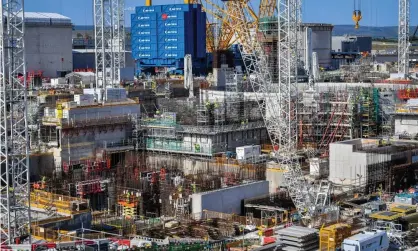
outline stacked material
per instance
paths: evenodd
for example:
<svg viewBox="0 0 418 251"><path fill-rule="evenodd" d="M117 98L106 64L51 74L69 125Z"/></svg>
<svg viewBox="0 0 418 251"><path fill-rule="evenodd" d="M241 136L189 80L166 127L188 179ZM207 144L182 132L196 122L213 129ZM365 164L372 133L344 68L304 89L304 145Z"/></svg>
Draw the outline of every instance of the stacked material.
<svg viewBox="0 0 418 251"><path fill-rule="evenodd" d="M318 230L304 227L296 226L291 227L282 229L277 232L279 236L280 243L284 244L283 250L294 251L301 251L318 250L319 243L318 236Z"/></svg>

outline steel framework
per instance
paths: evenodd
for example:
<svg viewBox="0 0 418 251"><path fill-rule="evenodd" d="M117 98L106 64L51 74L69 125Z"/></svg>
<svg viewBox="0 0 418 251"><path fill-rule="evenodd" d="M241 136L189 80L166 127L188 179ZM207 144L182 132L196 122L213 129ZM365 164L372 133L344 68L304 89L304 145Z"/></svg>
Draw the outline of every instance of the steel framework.
<svg viewBox="0 0 418 251"><path fill-rule="evenodd" d="M95 52L96 74L96 88L117 87L121 81L119 69L125 67L125 35L124 12L124 0L94 0L94 14L95 36Z"/></svg>
<svg viewBox="0 0 418 251"><path fill-rule="evenodd" d="M313 223L319 215L329 210L329 186L320 186L318 190L305 180L296 156L297 144L297 100L298 96L297 81L297 68L299 64L300 52L298 48L300 42L298 38L300 29L301 15L301 0L279 0L278 5L278 26L269 26L275 30L264 30L254 36L249 25L251 16L244 13L242 6L244 2L237 0L228 2L234 7L229 9L233 27L241 27L237 34L241 42L246 40L241 49L241 54L253 89L262 113L265 124L280 166L285 172L285 179L289 193L296 207L306 224L318 224L318 222ZM277 82L273 76L269 66L267 52L260 41L260 36L267 36L276 31L278 35L278 67L279 77Z"/></svg>
<svg viewBox="0 0 418 251"><path fill-rule="evenodd" d="M125 29L124 6L124 0L112 0L112 9L113 25L112 24L113 31L113 45L114 47L113 70L114 81L116 85L122 80L121 78L119 69L124 68L125 66Z"/></svg>
<svg viewBox="0 0 418 251"><path fill-rule="evenodd" d="M0 23L1 34L0 45L1 60L0 75L0 147L1 151L0 162L0 236L0 244L10 244L14 243L16 237L24 235L28 233L30 221L29 160L29 144L27 126L27 93L24 45L24 0L2 0L0 7L2 15Z"/></svg>
<svg viewBox="0 0 418 251"><path fill-rule="evenodd" d="M399 10L398 33L398 73L403 74L406 78L409 73L409 34L410 30L409 26L410 12L410 0L399 0Z"/></svg>

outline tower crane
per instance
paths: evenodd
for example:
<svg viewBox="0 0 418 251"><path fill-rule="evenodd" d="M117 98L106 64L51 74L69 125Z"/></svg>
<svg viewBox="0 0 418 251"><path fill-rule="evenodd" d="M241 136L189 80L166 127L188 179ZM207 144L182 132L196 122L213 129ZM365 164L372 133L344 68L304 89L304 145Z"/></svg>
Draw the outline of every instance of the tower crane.
<svg viewBox="0 0 418 251"><path fill-rule="evenodd" d="M230 0L236 10L228 14L234 21L234 27L240 27L238 34L241 41L246 41L241 48L241 53L247 72L250 76L249 79L256 96L275 154L281 169L286 171L284 175L288 191L296 208L299 212L305 224L314 225L320 224L321 216L325 213L330 217L338 217L338 208L330 203L329 195L330 185L326 182L321 182L318 187L305 180L296 154L297 146L297 102L298 97L297 72L299 57L298 48L300 39L299 34L301 23L301 12L302 0L278 0L278 28L272 26L264 31L264 36L276 32L278 37L278 81L275 81L269 68L268 59L259 37L259 33L254 37L248 24L252 15L244 14L242 6L243 0ZM399 12L399 37L405 39L402 35L407 33L409 26L409 0L399 0L400 7ZM362 19L360 10L355 10L356 17L355 22L358 29L358 22ZM405 66L406 51L400 59ZM407 45L399 43L399 47L403 50L407 49Z"/></svg>
<svg viewBox="0 0 418 251"><path fill-rule="evenodd" d="M120 69L125 67L125 39L124 0L93 0L94 8L94 20L95 42L95 54L96 76L96 88L101 87L101 92L105 92L105 88L112 87L118 87L120 83Z"/></svg>
<svg viewBox="0 0 418 251"><path fill-rule="evenodd" d="M398 33L398 73L402 75L404 79L407 78L409 74L409 45L410 47L409 35L410 29L409 25L410 21L410 0L399 0L399 10Z"/></svg>
<svg viewBox="0 0 418 251"><path fill-rule="evenodd" d="M2 17L0 23L1 36L0 43L0 121L0 224L0 245L18 243L19 239L29 234L30 223L29 162L29 145L27 123L27 94L24 31L25 33L24 15L24 0L1 0L0 10Z"/></svg>

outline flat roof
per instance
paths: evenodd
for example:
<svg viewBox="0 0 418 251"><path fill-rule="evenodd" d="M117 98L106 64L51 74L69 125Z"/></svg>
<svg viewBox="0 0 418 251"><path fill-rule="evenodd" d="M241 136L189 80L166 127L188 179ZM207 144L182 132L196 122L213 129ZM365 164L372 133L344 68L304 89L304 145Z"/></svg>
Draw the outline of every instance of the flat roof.
<svg viewBox="0 0 418 251"><path fill-rule="evenodd" d="M62 15L57 13L41 12L24 12L25 18L25 23L29 23L50 24L62 24L71 25L71 18Z"/></svg>

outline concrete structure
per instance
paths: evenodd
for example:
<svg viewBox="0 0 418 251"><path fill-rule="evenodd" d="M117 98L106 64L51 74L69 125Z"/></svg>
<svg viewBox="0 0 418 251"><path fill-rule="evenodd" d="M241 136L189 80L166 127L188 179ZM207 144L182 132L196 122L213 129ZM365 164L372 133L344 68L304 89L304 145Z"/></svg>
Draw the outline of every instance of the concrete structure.
<svg viewBox="0 0 418 251"><path fill-rule="evenodd" d="M95 54L94 49L73 49L72 52L72 64L74 69L94 69L95 67ZM126 63L126 67L134 67L135 63L134 64L134 59L132 58L132 54L130 51L126 51L125 54Z"/></svg>
<svg viewBox="0 0 418 251"><path fill-rule="evenodd" d="M26 61L26 69L28 72L35 71L43 71L43 75L46 77L59 77L64 75L72 70L72 43L71 39L72 33L72 24L70 18L54 13L25 12L25 39Z"/></svg>
<svg viewBox="0 0 418 251"><path fill-rule="evenodd" d="M332 39L332 51L335 52L344 52L348 53L357 52L366 52L371 53L372 51L372 37L368 36L333 36Z"/></svg>
<svg viewBox="0 0 418 251"><path fill-rule="evenodd" d="M312 32L311 35L311 44L312 52L316 52L318 56L318 62L319 66L327 68L331 65L332 35L333 25L329 24L315 23L304 23L302 25L303 31L301 35L303 42L303 49L302 60L305 61L306 41L307 35L306 37L307 28L310 28Z"/></svg>
<svg viewBox="0 0 418 251"><path fill-rule="evenodd" d="M50 139L47 146L54 155L55 165L60 168L63 162L67 163L81 160L82 159L92 159L101 158L104 152L124 149L128 150L133 149L132 143L128 140L132 134L132 120L140 115L140 107L136 102L126 99L116 102L100 104L95 104L87 106L78 106L76 102L66 102L57 105L55 111L44 115L42 122L43 131L54 135L56 137L50 137L43 135Z"/></svg>
<svg viewBox="0 0 418 251"><path fill-rule="evenodd" d="M329 174L329 180L337 184L356 186L364 186L368 191L377 189L380 186L391 191L397 191L400 189L407 189L412 185L416 184L414 172L418 169L418 141L410 140L398 140L392 139L389 141L382 139L354 139L329 144L330 151L329 164L330 173Z"/></svg>
<svg viewBox="0 0 418 251"><path fill-rule="evenodd" d="M232 187L201 193L197 193L192 195L192 214L197 215L205 210L226 213L232 213L240 215L242 212L242 200L250 198L268 194L269 190L268 185L268 181L259 181L250 183Z"/></svg>

